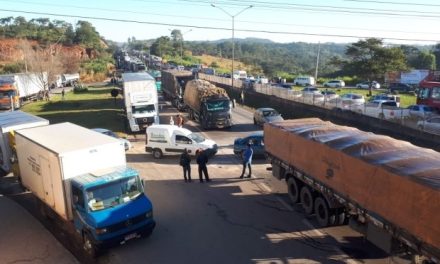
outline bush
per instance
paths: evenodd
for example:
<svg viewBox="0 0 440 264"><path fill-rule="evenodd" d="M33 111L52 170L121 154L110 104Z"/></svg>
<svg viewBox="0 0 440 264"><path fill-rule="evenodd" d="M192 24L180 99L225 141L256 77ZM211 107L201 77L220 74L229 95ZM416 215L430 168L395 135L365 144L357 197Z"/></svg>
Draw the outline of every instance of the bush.
<svg viewBox="0 0 440 264"><path fill-rule="evenodd" d="M75 93L75 94L88 92L88 88L85 86L81 84L76 84L75 86L74 84L73 93Z"/></svg>

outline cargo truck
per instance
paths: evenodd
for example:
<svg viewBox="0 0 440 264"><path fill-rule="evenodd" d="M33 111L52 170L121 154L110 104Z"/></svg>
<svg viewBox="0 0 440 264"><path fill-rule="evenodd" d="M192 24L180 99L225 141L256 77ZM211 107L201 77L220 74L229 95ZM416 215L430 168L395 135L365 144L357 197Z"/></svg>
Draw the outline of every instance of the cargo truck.
<svg viewBox="0 0 440 264"><path fill-rule="evenodd" d="M158 96L155 79L145 72L138 72L134 73L122 73L124 104L127 119L126 121L131 132L137 132L143 130L148 126L154 123L159 124L159 119Z"/></svg>
<svg viewBox="0 0 440 264"><path fill-rule="evenodd" d="M183 111L185 109L185 105L183 101L183 95L185 90L185 86L187 82L194 79L194 74L190 71L168 70L162 72L162 88L165 99L170 100L173 106L177 108L179 111Z"/></svg>
<svg viewBox="0 0 440 264"><path fill-rule="evenodd" d="M327 226L348 223L352 228L365 235L367 239L390 254L397 252L412 252L415 261L428 261L440 263L440 153L385 136L361 131L355 128L340 126L314 118L266 123L264 127L264 138L266 154L272 166L272 173L276 178L285 180L288 188L288 194L292 202L301 204L306 214L315 214L318 224L322 226Z"/></svg>
<svg viewBox="0 0 440 264"><path fill-rule="evenodd" d="M440 112L440 71L431 71L419 84L419 89L417 93L417 104L421 104L430 106L436 109Z"/></svg>
<svg viewBox="0 0 440 264"><path fill-rule="evenodd" d="M189 118L198 121L201 125L203 129L216 128L229 128L232 126L231 109L231 102L225 90L214 85L207 81L198 79L199 80L192 80L187 83L185 87L185 91L183 96L184 102L188 109L189 114Z"/></svg>
<svg viewBox="0 0 440 264"><path fill-rule="evenodd" d="M131 239L149 235L155 227L152 204L145 194L143 184L137 171L127 167L124 146L120 141L97 132L69 123L61 123L46 126L23 129L15 131L12 142L16 150L18 164L23 186L32 192L40 202L41 211L48 215L55 216L74 228L77 234L81 237L85 251L91 255L96 255L102 248L123 243Z"/></svg>
<svg viewBox="0 0 440 264"><path fill-rule="evenodd" d="M40 92L48 89L48 83L47 74L25 73L19 73L13 74L0 75L0 108L5 109L19 109L24 101L32 99L36 99Z"/></svg>
<svg viewBox="0 0 440 264"><path fill-rule="evenodd" d="M11 170L11 157L15 156L15 150L10 148L9 140L9 136L11 131L28 128L40 126L45 126L49 124L49 121L45 119L20 111L9 111L0 113L0 164L1 168L5 173L9 173Z"/></svg>

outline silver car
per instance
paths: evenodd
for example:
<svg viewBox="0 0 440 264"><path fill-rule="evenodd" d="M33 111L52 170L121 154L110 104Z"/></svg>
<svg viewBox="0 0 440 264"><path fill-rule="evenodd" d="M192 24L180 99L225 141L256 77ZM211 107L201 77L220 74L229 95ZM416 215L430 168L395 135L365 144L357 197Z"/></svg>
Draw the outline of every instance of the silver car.
<svg viewBox="0 0 440 264"><path fill-rule="evenodd" d="M254 115L253 120L255 125L262 125L267 122L269 123L272 122L280 121L284 120L282 116L277 111L272 108L258 108L254 113Z"/></svg>
<svg viewBox="0 0 440 264"><path fill-rule="evenodd" d="M123 143L124 143L124 147L126 151L130 149L132 147L130 142L126 139L122 138L120 138L117 134L110 130L101 128L93 128L92 130L102 134L104 134L112 137L118 139Z"/></svg>
<svg viewBox="0 0 440 264"><path fill-rule="evenodd" d="M417 126L420 130L425 131L429 133L440 135L440 116L434 116L436 117L427 118L429 119L419 121L417 122Z"/></svg>

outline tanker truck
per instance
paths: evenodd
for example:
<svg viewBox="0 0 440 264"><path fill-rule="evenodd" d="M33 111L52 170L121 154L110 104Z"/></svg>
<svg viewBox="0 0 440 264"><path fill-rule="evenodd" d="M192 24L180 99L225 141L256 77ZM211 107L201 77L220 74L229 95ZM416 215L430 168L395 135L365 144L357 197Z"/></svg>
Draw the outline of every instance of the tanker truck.
<svg viewBox="0 0 440 264"><path fill-rule="evenodd" d="M216 128L229 128L232 126L231 109L231 101L224 89L217 87L209 82L204 80L196 79L198 80L191 80L186 84L183 98L184 102L188 109L189 114L189 118L198 121L201 125L203 129Z"/></svg>
<svg viewBox="0 0 440 264"><path fill-rule="evenodd" d="M179 111L183 111L185 109L185 105L183 101L183 95L185 90L185 86L187 82L194 79L194 74L190 71L168 70L162 72L162 88L165 99L170 100L173 106L177 108Z"/></svg>
<svg viewBox="0 0 440 264"><path fill-rule="evenodd" d="M440 153L430 149L421 148L406 142L348 127L336 125L316 118L309 118L268 123L264 124L264 134L265 150L272 167L273 176L286 182L289 196L292 203L300 203L306 215L314 214L319 225L323 227L348 223L350 227L362 234L371 242L388 253L393 254L397 252L410 252L415 263L440 263Z"/></svg>

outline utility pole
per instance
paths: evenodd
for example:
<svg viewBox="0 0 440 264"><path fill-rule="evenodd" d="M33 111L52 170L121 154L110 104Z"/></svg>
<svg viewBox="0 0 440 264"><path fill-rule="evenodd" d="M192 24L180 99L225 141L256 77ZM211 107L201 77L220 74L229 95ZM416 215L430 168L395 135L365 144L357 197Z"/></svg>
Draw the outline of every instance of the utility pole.
<svg viewBox="0 0 440 264"><path fill-rule="evenodd" d="M315 83L317 83L318 73L319 62L320 52L320 41L318 44L318 50L316 62L315 74L314 78L315 76Z"/></svg>

